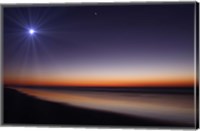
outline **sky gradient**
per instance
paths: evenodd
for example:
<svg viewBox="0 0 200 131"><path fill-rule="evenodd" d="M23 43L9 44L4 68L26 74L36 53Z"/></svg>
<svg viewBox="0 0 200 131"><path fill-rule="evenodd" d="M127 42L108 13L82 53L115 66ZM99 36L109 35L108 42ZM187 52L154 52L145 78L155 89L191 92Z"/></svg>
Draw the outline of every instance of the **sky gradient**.
<svg viewBox="0 0 200 131"><path fill-rule="evenodd" d="M130 5L117 5L81 6L73 6L33 7L4 7L4 40L3 44L4 54L4 84L33 85L76 86L128 86L132 87L137 86L193 86L194 77L194 3L188 3L186 4L154 4L144 5L140 4ZM35 33L30 36L29 29L34 29Z"/></svg>

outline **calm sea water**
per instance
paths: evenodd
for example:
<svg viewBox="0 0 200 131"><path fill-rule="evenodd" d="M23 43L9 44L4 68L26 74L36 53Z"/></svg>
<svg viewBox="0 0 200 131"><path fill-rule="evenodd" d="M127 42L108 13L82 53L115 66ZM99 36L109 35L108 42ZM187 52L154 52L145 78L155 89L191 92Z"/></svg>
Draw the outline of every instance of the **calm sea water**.
<svg viewBox="0 0 200 131"><path fill-rule="evenodd" d="M138 91L130 89L130 93L127 88L126 91L123 91L118 88L117 91L113 89L105 91L107 89L101 90L72 90L67 88L63 88L60 90L44 88L31 88L20 87L16 88L11 88L30 96L38 98L43 100L55 102L69 105L77 107L92 109L105 111L118 113L131 116L136 116L150 118L167 121L181 123L190 124L194 123L195 108L194 107L194 97L192 93L186 93L183 91L179 93L176 90L176 93L171 93L169 88L167 94L163 92L159 93L159 90L155 91L150 91L150 89L146 91L143 88L143 91Z"/></svg>

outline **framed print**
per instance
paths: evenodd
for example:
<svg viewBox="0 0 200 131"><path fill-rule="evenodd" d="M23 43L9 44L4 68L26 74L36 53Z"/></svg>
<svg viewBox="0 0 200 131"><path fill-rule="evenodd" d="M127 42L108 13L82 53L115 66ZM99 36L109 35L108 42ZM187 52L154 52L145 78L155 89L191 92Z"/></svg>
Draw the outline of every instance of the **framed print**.
<svg viewBox="0 0 200 131"><path fill-rule="evenodd" d="M198 3L194 2L189 2L157 3L153 2L151 3L135 3L77 4L9 5L2 5L2 22L3 86L2 90L3 104L3 125L33 125L38 126L42 125L57 126L80 126L145 128L189 128L193 129L198 128L198 73L198 36L198 14L197 16Z"/></svg>

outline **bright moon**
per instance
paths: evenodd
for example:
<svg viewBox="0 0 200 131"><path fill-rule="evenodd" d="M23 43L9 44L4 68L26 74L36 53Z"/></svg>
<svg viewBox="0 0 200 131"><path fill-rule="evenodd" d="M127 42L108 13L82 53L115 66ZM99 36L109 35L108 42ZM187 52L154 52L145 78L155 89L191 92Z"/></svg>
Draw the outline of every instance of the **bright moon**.
<svg viewBox="0 0 200 131"><path fill-rule="evenodd" d="M35 33L35 30L31 29L30 28L29 32L31 35Z"/></svg>

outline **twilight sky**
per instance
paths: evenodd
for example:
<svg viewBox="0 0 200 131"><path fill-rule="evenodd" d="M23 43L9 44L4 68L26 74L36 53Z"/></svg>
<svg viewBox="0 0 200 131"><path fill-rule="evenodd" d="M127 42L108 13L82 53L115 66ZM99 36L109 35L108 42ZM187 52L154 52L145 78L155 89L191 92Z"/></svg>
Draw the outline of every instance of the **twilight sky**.
<svg viewBox="0 0 200 131"><path fill-rule="evenodd" d="M4 54L4 78L6 84L52 85L81 86L177 86L192 85L194 78L194 3L182 4L173 4L119 5L83 6L79 5L69 6L35 7L4 7L4 40L3 44ZM32 35L28 32L30 28L36 31Z"/></svg>

